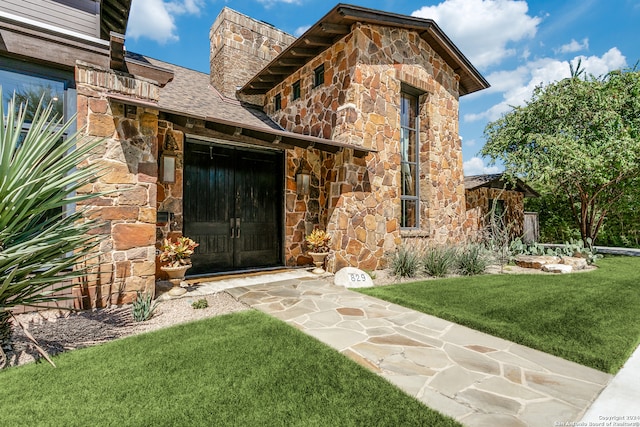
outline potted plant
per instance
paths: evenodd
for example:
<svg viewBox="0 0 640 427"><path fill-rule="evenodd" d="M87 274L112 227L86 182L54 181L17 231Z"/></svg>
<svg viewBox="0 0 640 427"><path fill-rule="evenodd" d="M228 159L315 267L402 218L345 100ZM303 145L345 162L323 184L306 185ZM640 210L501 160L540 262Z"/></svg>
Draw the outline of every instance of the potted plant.
<svg viewBox="0 0 640 427"><path fill-rule="evenodd" d="M190 258L198 244L186 236L183 236L176 239L164 239L160 249L161 252L159 258L162 263L168 263L160 267L162 271L166 272L173 286L169 293L171 295L179 295L183 294L187 291L180 286L184 279L186 272L191 266L191 262Z"/></svg>
<svg viewBox="0 0 640 427"><path fill-rule="evenodd" d="M329 252L329 245L331 237L326 231L319 229L314 229L311 234L307 235L305 238L309 250L309 254L313 259L314 264L316 267L312 272L316 274L321 274L325 272L322 267Z"/></svg>

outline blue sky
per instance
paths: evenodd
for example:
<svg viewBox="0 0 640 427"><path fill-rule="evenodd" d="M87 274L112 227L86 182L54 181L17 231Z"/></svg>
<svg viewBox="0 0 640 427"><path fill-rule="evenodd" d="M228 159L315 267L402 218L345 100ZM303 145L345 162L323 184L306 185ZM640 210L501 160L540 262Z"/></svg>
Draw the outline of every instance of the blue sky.
<svg viewBox="0 0 640 427"><path fill-rule="evenodd" d="M570 64L580 59L586 71L600 76L611 70L635 66L640 59L640 0L541 0L537 1L489 0L442 0L438 1L376 0L365 1L353 0L345 2L385 11L434 19L444 31L493 86L489 89L462 97L460 101L460 134L463 140L465 175L497 172L501 166L488 167L485 160L478 157L478 152L484 144L483 131L487 123L497 119L514 105L521 105L529 98L535 86L568 77ZM297 37L328 12L335 4L327 1L299 0L133 0L126 40L128 50L203 72L209 73L209 28L222 8L226 6L256 19L265 21Z"/></svg>

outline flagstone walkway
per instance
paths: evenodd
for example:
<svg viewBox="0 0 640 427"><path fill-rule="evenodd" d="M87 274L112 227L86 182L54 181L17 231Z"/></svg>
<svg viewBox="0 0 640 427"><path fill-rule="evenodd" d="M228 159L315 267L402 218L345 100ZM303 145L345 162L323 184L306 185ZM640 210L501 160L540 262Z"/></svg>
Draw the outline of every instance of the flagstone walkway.
<svg viewBox="0 0 640 427"><path fill-rule="evenodd" d="M336 286L324 279L315 277L301 277L266 284L231 288L226 291L246 304L286 322L323 342L383 377L430 407L454 418L468 426L553 426L578 421L590 405L611 379L611 375L428 315Z"/></svg>

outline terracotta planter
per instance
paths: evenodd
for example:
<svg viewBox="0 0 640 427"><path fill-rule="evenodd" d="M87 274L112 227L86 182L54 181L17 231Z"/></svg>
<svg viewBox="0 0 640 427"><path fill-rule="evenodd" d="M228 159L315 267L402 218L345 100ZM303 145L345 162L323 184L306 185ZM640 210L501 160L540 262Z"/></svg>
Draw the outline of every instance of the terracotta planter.
<svg viewBox="0 0 640 427"><path fill-rule="evenodd" d="M309 255L313 258L313 262L315 266L315 268L312 272L315 274L322 274L326 271L322 268L324 264L325 260L329 253L326 252L324 253L309 252Z"/></svg>
<svg viewBox="0 0 640 427"><path fill-rule="evenodd" d="M173 287L168 293L169 295L174 296L178 296L183 294L187 292L187 290L181 286L184 280L186 272L191 266L191 264L180 266L177 267L167 266L160 267L162 271L166 272L169 277L169 281L172 283Z"/></svg>

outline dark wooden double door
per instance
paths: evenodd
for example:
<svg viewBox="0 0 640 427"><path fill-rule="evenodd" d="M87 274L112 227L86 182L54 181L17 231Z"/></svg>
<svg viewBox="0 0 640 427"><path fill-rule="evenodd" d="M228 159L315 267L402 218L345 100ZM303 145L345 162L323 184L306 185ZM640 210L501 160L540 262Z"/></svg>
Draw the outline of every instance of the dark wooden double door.
<svg viewBox="0 0 640 427"><path fill-rule="evenodd" d="M277 266L282 265L282 226L283 156L281 152L248 149L237 147L196 142L187 142L185 152L183 209L184 221L184 234L199 243L192 258L193 267L188 274L194 275Z"/></svg>

